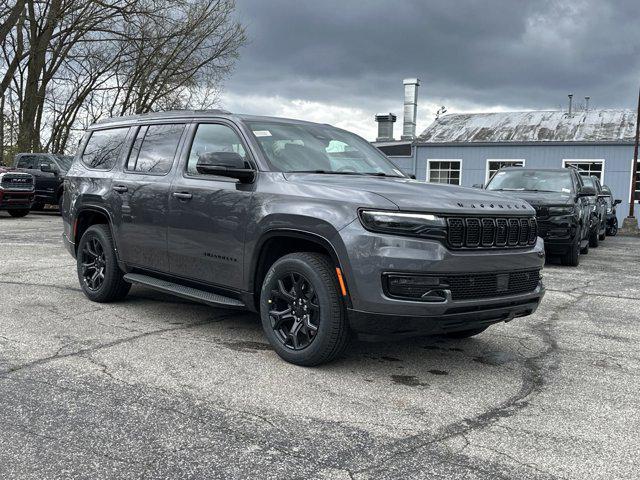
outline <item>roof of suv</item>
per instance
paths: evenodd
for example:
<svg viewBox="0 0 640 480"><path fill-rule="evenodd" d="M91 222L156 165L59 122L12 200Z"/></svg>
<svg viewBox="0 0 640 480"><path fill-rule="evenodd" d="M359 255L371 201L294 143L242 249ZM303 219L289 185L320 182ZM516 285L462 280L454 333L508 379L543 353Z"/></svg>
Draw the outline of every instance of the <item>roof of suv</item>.
<svg viewBox="0 0 640 480"><path fill-rule="evenodd" d="M562 172L571 171L573 170L577 172L581 172L576 168L572 167L556 168L536 168L514 167L503 167L499 169L502 170L532 170L541 171L558 172Z"/></svg>
<svg viewBox="0 0 640 480"><path fill-rule="evenodd" d="M236 114L220 109L212 109L210 110L178 110L162 112L158 112L101 119L89 127L89 130L101 128L108 126L123 125L141 123L149 121L176 120L186 120L216 118L231 118L243 121L253 121L274 122L296 124L304 124L319 125L316 123L300 120L277 117Z"/></svg>

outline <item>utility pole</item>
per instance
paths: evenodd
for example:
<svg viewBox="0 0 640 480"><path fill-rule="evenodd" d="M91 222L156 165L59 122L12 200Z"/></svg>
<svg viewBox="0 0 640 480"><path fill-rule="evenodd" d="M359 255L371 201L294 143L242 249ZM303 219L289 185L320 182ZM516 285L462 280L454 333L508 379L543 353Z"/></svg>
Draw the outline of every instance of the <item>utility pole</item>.
<svg viewBox="0 0 640 480"><path fill-rule="evenodd" d="M620 232L624 234L639 235L640 231L638 228L638 224L634 216L635 196L636 179L638 174L638 159L640 136L640 92L639 90L637 117L636 115L636 127L635 138L634 155L630 187L629 208L629 213L628 217L624 219L622 227Z"/></svg>
<svg viewBox="0 0 640 480"><path fill-rule="evenodd" d="M638 105L636 123L636 125L634 155L631 183L629 217L634 219L635 190L637 174L638 172L638 159L640 136L640 92L639 90Z"/></svg>

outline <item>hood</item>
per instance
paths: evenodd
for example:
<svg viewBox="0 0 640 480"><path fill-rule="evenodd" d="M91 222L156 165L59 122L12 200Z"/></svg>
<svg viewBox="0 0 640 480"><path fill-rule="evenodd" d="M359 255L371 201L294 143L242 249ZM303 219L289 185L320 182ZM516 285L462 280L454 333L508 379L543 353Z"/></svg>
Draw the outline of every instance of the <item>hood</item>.
<svg viewBox="0 0 640 480"><path fill-rule="evenodd" d="M569 193L555 192L542 192L520 191L500 191L502 195L523 200L535 207L538 206L546 206L570 204L573 203L573 194Z"/></svg>
<svg viewBox="0 0 640 480"><path fill-rule="evenodd" d="M308 183L320 186L325 185L332 188L341 188L349 198L348 191L373 193L383 197L394 204L401 210L440 213L458 215L462 214L479 215L485 214L494 215L513 215L534 214L534 209L524 201L497 193L475 188L462 187L451 185L428 183L405 178L347 175L288 173L284 175L288 181L295 183Z"/></svg>

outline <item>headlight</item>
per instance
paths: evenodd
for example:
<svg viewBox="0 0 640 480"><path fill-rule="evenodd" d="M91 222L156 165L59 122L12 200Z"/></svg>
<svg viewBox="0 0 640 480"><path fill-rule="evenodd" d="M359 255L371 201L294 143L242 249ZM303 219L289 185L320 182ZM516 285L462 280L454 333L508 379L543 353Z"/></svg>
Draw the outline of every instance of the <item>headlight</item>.
<svg viewBox="0 0 640 480"><path fill-rule="evenodd" d="M562 215L570 215L574 213L574 207L572 206L558 206L556 207L549 207L549 215L553 216Z"/></svg>
<svg viewBox="0 0 640 480"><path fill-rule="evenodd" d="M429 214L361 210L360 217L363 226L368 230L376 232L440 239L446 238L446 222L444 218Z"/></svg>

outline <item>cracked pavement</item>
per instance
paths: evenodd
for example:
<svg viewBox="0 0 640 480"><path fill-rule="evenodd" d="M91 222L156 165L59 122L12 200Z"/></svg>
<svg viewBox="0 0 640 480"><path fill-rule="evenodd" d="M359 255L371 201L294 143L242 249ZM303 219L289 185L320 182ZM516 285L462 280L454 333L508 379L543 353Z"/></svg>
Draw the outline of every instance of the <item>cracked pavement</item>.
<svg viewBox="0 0 640 480"><path fill-rule="evenodd" d="M547 264L544 273L547 295L535 315L494 326L476 338L456 341L432 337L389 343L353 343L345 356L335 363L311 370L282 362L265 342L256 315L207 307L135 286L124 302L103 305L89 302L79 290L74 261L61 246L61 219L54 214L33 214L19 220L0 214L0 478L25 479L74 478L260 478L379 479L572 478L636 478L640 477L640 408L639 403L640 239L611 237L583 258L579 269Z"/></svg>

